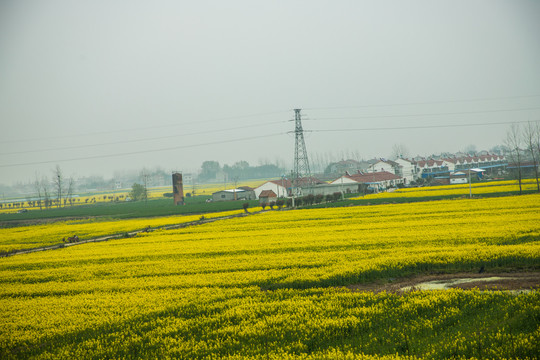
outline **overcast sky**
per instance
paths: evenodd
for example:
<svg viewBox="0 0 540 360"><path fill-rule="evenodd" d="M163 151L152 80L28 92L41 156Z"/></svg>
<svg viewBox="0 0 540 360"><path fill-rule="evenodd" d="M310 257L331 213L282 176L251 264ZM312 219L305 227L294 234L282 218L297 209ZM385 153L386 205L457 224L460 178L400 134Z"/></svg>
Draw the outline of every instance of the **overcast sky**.
<svg viewBox="0 0 540 360"><path fill-rule="evenodd" d="M412 155L427 155L445 151L456 152L473 143L479 151L501 143L511 121L540 120L540 1L497 0L407 1L114 1L49 1L0 0L0 184L31 180L35 173L49 176L57 163L66 175L79 176L98 174L111 177L115 170L162 167L166 170L195 171L204 160L217 160L223 165L246 159L251 165L279 160L291 168L294 154L294 137L286 132L294 130L294 108L302 108L304 130L345 130L305 133L308 153L357 153L366 158L389 156L394 144L403 143ZM486 126L427 128L423 126L499 123ZM417 128L373 130L374 128L416 127Z"/></svg>

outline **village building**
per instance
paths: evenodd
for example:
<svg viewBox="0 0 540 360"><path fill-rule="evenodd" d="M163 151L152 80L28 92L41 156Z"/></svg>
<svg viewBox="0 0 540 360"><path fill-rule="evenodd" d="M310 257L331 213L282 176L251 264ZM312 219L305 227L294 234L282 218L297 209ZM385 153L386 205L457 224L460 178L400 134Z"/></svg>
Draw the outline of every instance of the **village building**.
<svg viewBox="0 0 540 360"><path fill-rule="evenodd" d="M259 204L262 205L266 205L271 204L271 203L276 201L277 199L278 198L276 193L275 193L271 190L263 190L259 195Z"/></svg>
<svg viewBox="0 0 540 360"><path fill-rule="evenodd" d="M354 173L358 171L366 171L371 164L365 161L358 161L351 159L343 160L336 162L331 163L326 167L325 172L327 174L344 174L345 172Z"/></svg>
<svg viewBox="0 0 540 360"><path fill-rule="evenodd" d="M395 174L400 171L399 169L400 165L397 163L393 161L384 159L379 159L379 160L372 164L368 167L367 172L388 172L394 174Z"/></svg>
<svg viewBox="0 0 540 360"><path fill-rule="evenodd" d="M271 180L264 183L258 187L254 189L255 196L258 200L261 193L266 190L270 190L274 192L278 198L289 197L292 187L292 183L287 179L283 179L277 180Z"/></svg>
<svg viewBox="0 0 540 360"><path fill-rule="evenodd" d="M259 198L262 191L267 190L271 190L280 198L292 196L293 186L294 188L295 196L302 196L304 188L326 183L314 177L304 177L297 179L294 184L288 179L283 178L279 180L274 180L268 181L256 188L254 190L256 197Z"/></svg>
<svg viewBox="0 0 540 360"><path fill-rule="evenodd" d="M348 192L359 193L367 190L375 192L385 191L386 189L398 186L404 184L404 179L401 177L390 172L384 171L380 171L378 172L365 173L361 172L354 174L346 174L331 182L330 184L342 186L344 192Z"/></svg>
<svg viewBox="0 0 540 360"><path fill-rule="evenodd" d="M535 177L536 173L539 169L539 164L536 163L532 161L522 161L519 165L516 163L509 163L506 168L508 171L516 173L518 169L522 172L522 177Z"/></svg>
<svg viewBox="0 0 540 360"><path fill-rule="evenodd" d="M464 172L455 172L450 174L449 181L450 184L464 184L468 183L468 181L467 174Z"/></svg>
<svg viewBox="0 0 540 360"><path fill-rule="evenodd" d="M239 188L237 189L231 189L223 190L216 192L212 194L212 201L216 202L219 201L247 200L252 200L256 199L255 192L252 190L247 190Z"/></svg>
<svg viewBox="0 0 540 360"><path fill-rule="evenodd" d="M430 159L426 160L421 160L416 162L415 165L420 173L421 178L431 178L448 175L451 172L455 171L456 167L455 162L445 159L438 160L434 159Z"/></svg>
<svg viewBox="0 0 540 360"><path fill-rule="evenodd" d="M414 181L415 181L420 177L418 169L415 163L411 160L403 158L399 158L394 161L399 167L399 171L396 171L395 174L404 178L404 183L409 184Z"/></svg>

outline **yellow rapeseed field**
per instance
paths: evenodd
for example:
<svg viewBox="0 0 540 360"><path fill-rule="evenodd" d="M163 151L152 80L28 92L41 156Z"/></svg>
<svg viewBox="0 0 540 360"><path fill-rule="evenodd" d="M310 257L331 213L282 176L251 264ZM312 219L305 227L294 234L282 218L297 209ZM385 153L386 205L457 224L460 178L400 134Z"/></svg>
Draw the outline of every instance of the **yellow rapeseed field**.
<svg viewBox="0 0 540 360"><path fill-rule="evenodd" d="M395 191L373 194L352 198L353 200L366 199L380 199L409 198L435 197L444 196L468 196L470 192L469 188L469 184L458 184L456 185L448 185L410 188L396 189ZM476 183L471 185L471 191L473 196L489 194L519 192L519 186L516 181L498 181L494 182L486 182ZM522 191L537 190L536 179L524 179L522 185Z"/></svg>
<svg viewBox="0 0 540 360"><path fill-rule="evenodd" d="M79 220L60 221L47 224L39 224L7 228L0 228L0 252L6 252L14 250L26 249L62 243L63 239L77 235L81 240L99 237L109 235L116 235L147 228L153 228L185 223L196 221L201 219L201 214L197 215L180 215L150 218L138 218L123 220L109 220L101 218L94 218ZM234 210L230 211L203 214L204 218L210 219L211 218L228 216L243 213L243 210ZM261 208L254 208L249 211L259 211Z"/></svg>
<svg viewBox="0 0 540 360"><path fill-rule="evenodd" d="M0 357L4 359L24 358L45 359L101 358L262 359L384 359L510 358L535 359L540 352L540 296L538 291L516 293L478 290L418 291L401 294L350 291L342 286L358 283L370 283L435 272L477 271L482 265L487 272L523 269L538 270L540 263L540 194L497 198L449 200L407 204L267 212L189 228L157 231L130 238L0 259L0 306L3 310L0 326Z"/></svg>

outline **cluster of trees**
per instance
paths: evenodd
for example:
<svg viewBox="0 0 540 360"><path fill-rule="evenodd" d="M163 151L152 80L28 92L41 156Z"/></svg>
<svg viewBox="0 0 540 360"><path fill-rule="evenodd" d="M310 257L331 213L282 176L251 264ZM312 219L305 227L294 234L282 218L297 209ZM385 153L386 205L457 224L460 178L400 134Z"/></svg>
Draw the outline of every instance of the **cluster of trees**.
<svg viewBox="0 0 540 360"><path fill-rule="evenodd" d="M132 191L129 194L130 198L134 201L140 201L142 200L147 201L148 199L148 190L146 186L146 184L142 184L134 183L132 187Z"/></svg>
<svg viewBox="0 0 540 360"><path fill-rule="evenodd" d="M74 190L74 181L73 177L65 178L59 165L56 165L51 180L45 177L39 178L37 174L34 183L34 190L37 198L35 201L37 206L42 210L44 206L47 209L53 207L53 206L60 207L74 204L75 200L73 197Z"/></svg>
<svg viewBox="0 0 540 360"><path fill-rule="evenodd" d="M321 203L326 202L326 203L339 201L343 198L343 194L340 192L335 192L332 194L323 195L321 194L316 195L310 194L302 197L298 197L294 199L294 206L307 206ZM260 205L264 209L268 206L272 209L276 206L279 210L284 206L289 207L293 207L293 202L292 198L287 198L286 201L283 199L278 199L267 204L264 203Z"/></svg>
<svg viewBox="0 0 540 360"><path fill-rule="evenodd" d="M512 124L507 133L505 144L507 150L506 157L509 161L509 166L513 171L515 177L519 182L520 195L522 192L522 181L525 169L532 168L536 181L537 187L537 191L540 192L540 187L538 167L540 156L540 122L528 122L523 126L517 123Z"/></svg>
<svg viewBox="0 0 540 360"><path fill-rule="evenodd" d="M5 208L7 209L12 208L24 208L24 202L15 202L11 203L0 203L0 209ZM31 203L31 202L29 200L28 205L29 207Z"/></svg>
<svg viewBox="0 0 540 360"><path fill-rule="evenodd" d="M301 197L295 199L295 206L300 206L305 205L307 206L315 204L319 204L325 202L333 202L341 200L343 196L341 192L335 192L332 194L323 195L321 194L315 195L311 194ZM292 199L287 199L287 206L292 206Z"/></svg>
<svg viewBox="0 0 540 360"><path fill-rule="evenodd" d="M236 162L232 165L225 164L222 168L218 161L204 161L201 166L201 171L197 179L202 182L215 180L223 176L227 179L233 180L240 180L262 178L268 178L280 176L286 171L284 168L276 164L265 164L256 166L252 166L246 161L240 161Z"/></svg>

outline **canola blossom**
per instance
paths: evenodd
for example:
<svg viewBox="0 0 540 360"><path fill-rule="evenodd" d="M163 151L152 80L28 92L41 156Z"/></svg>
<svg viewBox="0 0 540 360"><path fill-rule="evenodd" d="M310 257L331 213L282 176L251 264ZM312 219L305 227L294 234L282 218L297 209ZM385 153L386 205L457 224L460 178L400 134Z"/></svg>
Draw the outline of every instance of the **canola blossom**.
<svg viewBox="0 0 540 360"><path fill-rule="evenodd" d="M137 218L126 220L110 220L99 218L95 218L80 220L61 221L47 224L42 224L5 228L0 228L0 252L4 252L34 248L62 243L63 239L72 236L77 235L81 240L112 235L120 235L128 232L150 228L162 227L169 225L176 225L196 221L201 219L201 215L177 215L173 216L150 218ZM204 218L208 219L229 216L243 213L243 210L228 211L204 214ZM260 208L255 208L250 211L255 211L260 210Z"/></svg>
<svg viewBox="0 0 540 360"><path fill-rule="evenodd" d="M351 198L352 200L369 199L386 199L409 198L440 197L447 197L454 196L458 197L465 196L469 196L469 184L458 184L456 185L450 185L434 186L414 188L404 188L389 192L384 192ZM515 193L519 192L519 185L514 181L497 181L495 182L484 182L472 184L471 187L473 196L491 195L509 193ZM536 180L532 179L527 179L522 181L522 191L534 191L537 189Z"/></svg>
<svg viewBox="0 0 540 360"><path fill-rule="evenodd" d="M420 203L286 211L271 211L188 228L157 231L130 238L0 259L0 306L3 310L0 326L0 357L4 359L26 358L45 359L98 358L297 359L359 359L536 358L540 349L540 295L538 291L521 292L465 290L433 291L415 291L402 294L351 291L343 286L359 283L370 283L419 274L477 271L483 265L487 271L525 269L538 270L540 262L540 195L437 201Z"/></svg>

